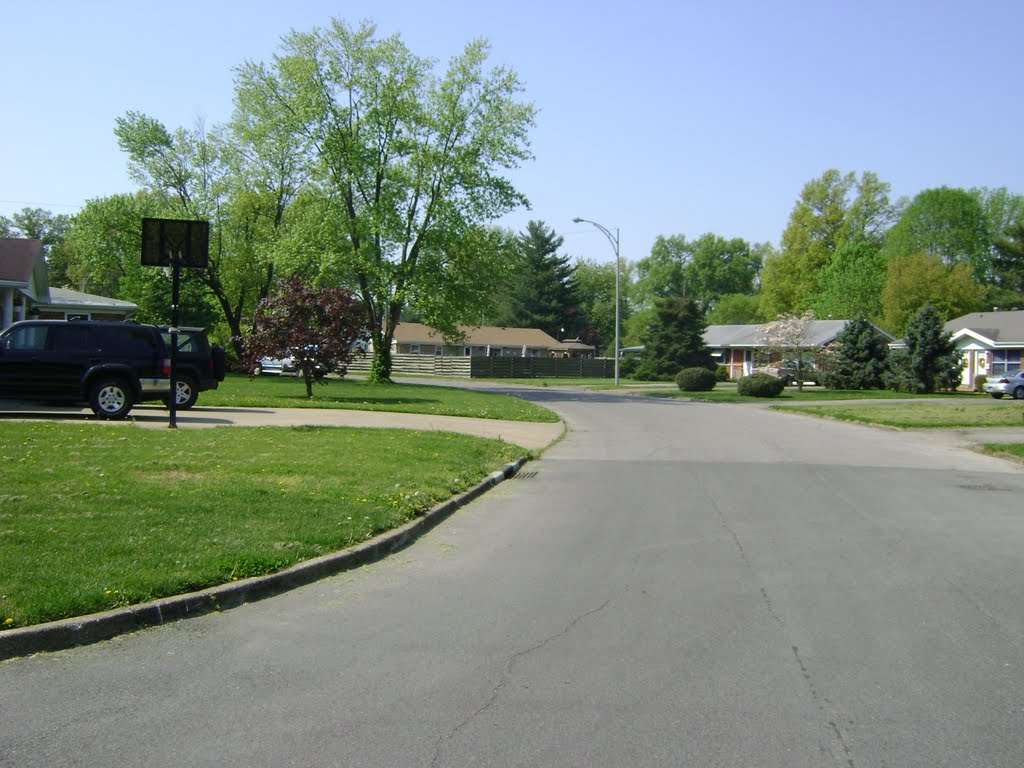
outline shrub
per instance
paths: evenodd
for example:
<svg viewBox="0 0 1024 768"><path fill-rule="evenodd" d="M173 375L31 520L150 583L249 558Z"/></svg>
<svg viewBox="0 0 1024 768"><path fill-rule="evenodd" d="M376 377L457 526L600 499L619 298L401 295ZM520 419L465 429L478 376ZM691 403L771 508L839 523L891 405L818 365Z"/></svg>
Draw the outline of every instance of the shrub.
<svg viewBox="0 0 1024 768"><path fill-rule="evenodd" d="M729 372L726 366L722 365L718 365L715 370L716 381L721 382L725 382L729 380Z"/></svg>
<svg viewBox="0 0 1024 768"><path fill-rule="evenodd" d="M675 380L680 390L688 392L704 392L713 390L717 382L716 374L712 371L706 368L699 367L683 368L677 375Z"/></svg>
<svg viewBox="0 0 1024 768"><path fill-rule="evenodd" d="M974 384L974 388L975 392L984 392L984 385L987 381L987 376L983 374L975 375Z"/></svg>
<svg viewBox="0 0 1024 768"><path fill-rule="evenodd" d="M745 396L771 398L778 397L785 388L785 383L781 378L765 373L756 373L739 379L737 386L737 394Z"/></svg>

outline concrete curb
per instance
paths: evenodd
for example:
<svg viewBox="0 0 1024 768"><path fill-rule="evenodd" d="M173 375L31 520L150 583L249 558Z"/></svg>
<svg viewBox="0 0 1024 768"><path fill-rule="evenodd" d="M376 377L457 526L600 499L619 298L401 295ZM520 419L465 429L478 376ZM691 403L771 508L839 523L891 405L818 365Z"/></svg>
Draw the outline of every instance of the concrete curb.
<svg viewBox="0 0 1024 768"><path fill-rule="evenodd" d="M525 456L492 474L472 489L447 501L400 527L345 550L306 561L272 574L237 581L204 590L95 614L26 627L0 631L0 661L42 652L51 652L102 641L121 635L183 619L226 610L263 599L381 559L406 547L464 506L501 482L515 475L526 462Z"/></svg>

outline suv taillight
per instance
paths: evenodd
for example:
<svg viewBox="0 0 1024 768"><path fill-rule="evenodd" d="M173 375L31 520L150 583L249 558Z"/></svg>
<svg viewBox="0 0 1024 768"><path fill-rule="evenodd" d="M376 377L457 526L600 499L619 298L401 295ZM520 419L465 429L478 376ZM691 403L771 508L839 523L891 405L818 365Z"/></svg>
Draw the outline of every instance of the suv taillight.
<svg viewBox="0 0 1024 768"><path fill-rule="evenodd" d="M171 372L171 363L170 358L163 358L161 361L161 366L162 376L170 377Z"/></svg>

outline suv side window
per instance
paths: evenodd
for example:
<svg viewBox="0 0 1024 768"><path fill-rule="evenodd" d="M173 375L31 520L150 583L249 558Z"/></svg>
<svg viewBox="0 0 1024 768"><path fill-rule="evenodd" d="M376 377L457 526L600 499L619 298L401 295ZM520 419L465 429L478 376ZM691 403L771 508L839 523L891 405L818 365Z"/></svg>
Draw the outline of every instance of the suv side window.
<svg viewBox="0 0 1024 768"><path fill-rule="evenodd" d="M100 347L105 353L136 357L151 357L158 354L154 341L154 334L146 328L110 324L109 328L98 324L94 328L99 338Z"/></svg>
<svg viewBox="0 0 1024 768"><path fill-rule="evenodd" d="M3 337L3 348L8 350L21 351L41 351L46 350L48 326L27 325L16 328Z"/></svg>
<svg viewBox="0 0 1024 768"><path fill-rule="evenodd" d="M85 353L92 353L96 346L87 327L70 325L52 327L50 335L50 348L55 352L64 354Z"/></svg>

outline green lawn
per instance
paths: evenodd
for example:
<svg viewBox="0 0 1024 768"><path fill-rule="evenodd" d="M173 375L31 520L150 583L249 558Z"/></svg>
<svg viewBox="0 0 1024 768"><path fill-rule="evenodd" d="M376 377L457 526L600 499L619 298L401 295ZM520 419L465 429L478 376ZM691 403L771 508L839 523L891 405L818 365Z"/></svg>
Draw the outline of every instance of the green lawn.
<svg viewBox="0 0 1024 768"><path fill-rule="evenodd" d="M559 417L550 410L524 400L491 393L451 387L413 384L370 384L366 380L330 378L314 386L314 399L307 399L303 379L293 376L263 376L252 379L240 374L229 374L217 389L200 393L197 406L308 408L334 408L356 410L385 411L534 422L557 422Z"/></svg>
<svg viewBox="0 0 1024 768"><path fill-rule="evenodd" d="M773 406L779 410L847 421L905 428L1024 427L1024 405L1013 401L995 401L991 399L966 396L961 402L929 402L925 400L895 403L875 402L864 402L856 404Z"/></svg>
<svg viewBox="0 0 1024 768"><path fill-rule="evenodd" d="M198 430L124 429L123 425L5 422L0 433L0 460L5 468L0 498L0 628L23 626L149 600L278 570L305 559L341 549L395 527L472 486L524 451L502 442L449 433L337 428L218 428Z"/></svg>
<svg viewBox="0 0 1024 768"><path fill-rule="evenodd" d="M795 387L787 387L779 397L770 399L738 395L735 382L718 383L712 392L682 392L678 388L666 383L664 389L651 390L644 393L658 397L692 399L715 402L790 403L808 403L838 400L870 400L917 399L924 400L953 397L968 400L979 400L979 396L972 393L939 393L918 396L886 390L835 390L822 387L805 387L802 392Z"/></svg>

